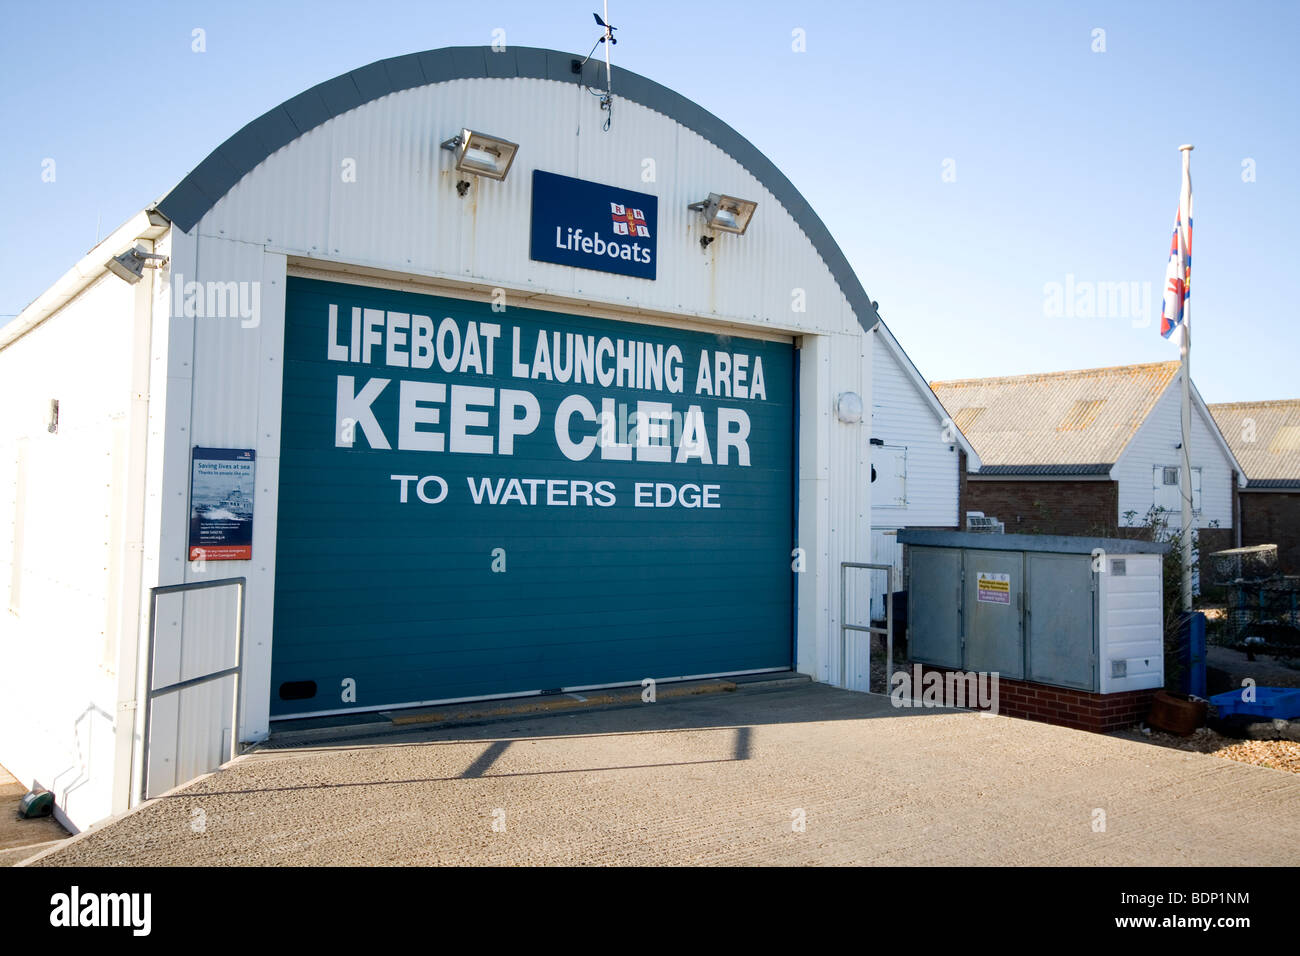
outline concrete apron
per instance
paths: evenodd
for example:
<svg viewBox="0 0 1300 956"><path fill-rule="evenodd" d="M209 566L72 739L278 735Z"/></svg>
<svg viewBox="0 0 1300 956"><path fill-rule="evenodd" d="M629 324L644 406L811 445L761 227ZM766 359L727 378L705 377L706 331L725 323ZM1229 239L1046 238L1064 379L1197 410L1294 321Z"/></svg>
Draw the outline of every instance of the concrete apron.
<svg viewBox="0 0 1300 956"><path fill-rule="evenodd" d="M322 718L272 721L269 739L247 748L246 753L386 737L432 729L479 725L521 717L623 708L642 705L644 689L639 685L629 687L452 704ZM656 684L655 702L734 692L739 689L752 690L792 686L811 683L811 677L793 672L778 672L768 674L742 675L726 679L691 680Z"/></svg>
<svg viewBox="0 0 1300 956"><path fill-rule="evenodd" d="M274 722L269 739L247 748L240 756L117 815L111 816L71 837L29 849L39 851L22 859L4 861L5 865L26 866L132 816L210 776L239 763L256 752L388 738L438 728L482 725L522 717L539 717L583 711L613 710L643 705L641 686L577 693L484 701L474 704L455 704L333 717ZM770 674L744 675L727 680L713 679L658 684L655 702L689 699L703 695L728 693L740 690L765 690L811 683L810 677L792 672L778 672Z"/></svg>

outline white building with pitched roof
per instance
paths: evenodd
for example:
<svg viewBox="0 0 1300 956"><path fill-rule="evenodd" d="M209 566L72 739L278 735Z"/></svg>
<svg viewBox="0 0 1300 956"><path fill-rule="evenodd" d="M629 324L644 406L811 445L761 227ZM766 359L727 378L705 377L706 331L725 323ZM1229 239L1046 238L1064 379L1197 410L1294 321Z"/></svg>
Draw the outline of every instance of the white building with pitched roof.
<svg viewBox="0 0 1300 956"><path fill-rule="evenodd" d="M1285 573L1300 574L1300 399L1214 404L1209 407L1225 439L1244 468L1247 481L1238 498L1238 545L1278 544L1278 565Z"/></svg>
<svg viewBox="0 0 1300 956"><path fill-rule="evenodd" d="M982 462L977 474L970 475L964 507L1001 519L1007 531L1082 534L1140 524L1154 507L1178 514L1181 508L1180 485L1181 438L1179 362L1166 362L1059 372L931 383L934 392L979 453ZM1194 385L1191 449L1194 525L1201 533L1202 550L1232 546L1234 484L1245 484L1242 468Z"/></svg>

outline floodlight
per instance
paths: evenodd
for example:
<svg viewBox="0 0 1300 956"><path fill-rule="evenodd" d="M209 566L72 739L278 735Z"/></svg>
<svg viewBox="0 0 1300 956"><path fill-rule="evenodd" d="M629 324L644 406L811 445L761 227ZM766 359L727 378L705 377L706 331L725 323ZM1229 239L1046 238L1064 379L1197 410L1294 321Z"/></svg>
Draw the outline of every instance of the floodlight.
<svg viewBox="0 0 1300 956"><path fill-rule="evenodd" d="M108 270L130 284L135 284L142 278L144 268L148 267L153 268L157 266L150 265L151 260L160 260L164 263L168 257L158 254L150 253L142 246L138 245L109 260L105 265Z"/></svg>
<svg viewBox="0 0 1300 956"><path fill-rule="evenodd" d="M518 144L464 128L459 135L445 141L440 146L455 153L455 168L459 171L497 180L505 180L518 148Z"/></svg>
<svg viewBox="0 0 1300 956"><path fill-rule="evenodd" d="M703 212L707 225L716 230L740 235L744 234L757 207L757 202L711 192L707 199L691 204L688 208Z"/></svg>

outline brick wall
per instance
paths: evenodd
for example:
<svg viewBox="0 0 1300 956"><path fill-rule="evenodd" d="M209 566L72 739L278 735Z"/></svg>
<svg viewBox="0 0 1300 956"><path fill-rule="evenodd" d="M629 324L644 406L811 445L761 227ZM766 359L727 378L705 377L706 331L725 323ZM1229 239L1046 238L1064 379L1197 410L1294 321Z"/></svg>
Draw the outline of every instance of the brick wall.
<svg viewBox="0 0 1300 956"><path fill-rule="evenodd" d="M1093 732L1106 733L1127 728L1145 719L1157 689L1124 692L1106 695L1011 680L999 680L1000 711L1009 716L1041 721Z"/></svg>
<svg viewBox="0 0 1300 956"><path fill-rule="evenodd" d="M1232 528L1201 528L1197 530L1195 540L1199 553L1203 556L1219 551L1235 547L1235 534ZM1207 562L1202 562L1201 569L1205 580L1209 580L1212 570ZM1172 524L1177 525L1178 519L1176 515Z"/></svg>
<svg viewBox="0 0 1300 956"><path fill-rule="evenodd" d="M963 512L967 510L979 511L1003 521L1006 533L1027 533L1073 535L1089 535L1114 526L1118 520L1118 483L1110 480L1094 481L1051 480L1047 481L1011 481L983 478L967 479L964 472L960 487Z"/></svg>
<svg viewBox="0 0 1300 956"><path fill-rule="evenodd" d="M1097 733L1107 733L1127 728L1146 719L1157 689L1130 691L1106 695L1004 678L998 678L998 710L1001 715L1044 722ZM924 672L944 673L946 669L923 666Z"/></svg>
<svg viewBox="0 0 1300 956"><path fill-rule="evenodd" d="M1278 545L1279 569L1288 574L1300 574L1300 492L1248 491L1240 494L1241 545L1246 546L1274 543Z"/></svg>

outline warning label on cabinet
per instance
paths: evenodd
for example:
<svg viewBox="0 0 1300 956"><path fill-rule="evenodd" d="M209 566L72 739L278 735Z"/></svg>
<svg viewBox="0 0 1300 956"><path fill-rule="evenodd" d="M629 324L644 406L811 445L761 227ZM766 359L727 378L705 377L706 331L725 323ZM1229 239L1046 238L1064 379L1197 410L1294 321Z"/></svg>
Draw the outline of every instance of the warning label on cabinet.
<svg viewBox="0 0 1300 956"><path fill-rule="evenodd" d="M979 602L1010 605L1010 574L1003 574L984 572L978 572L977 581L977 598Z"/></svg>

